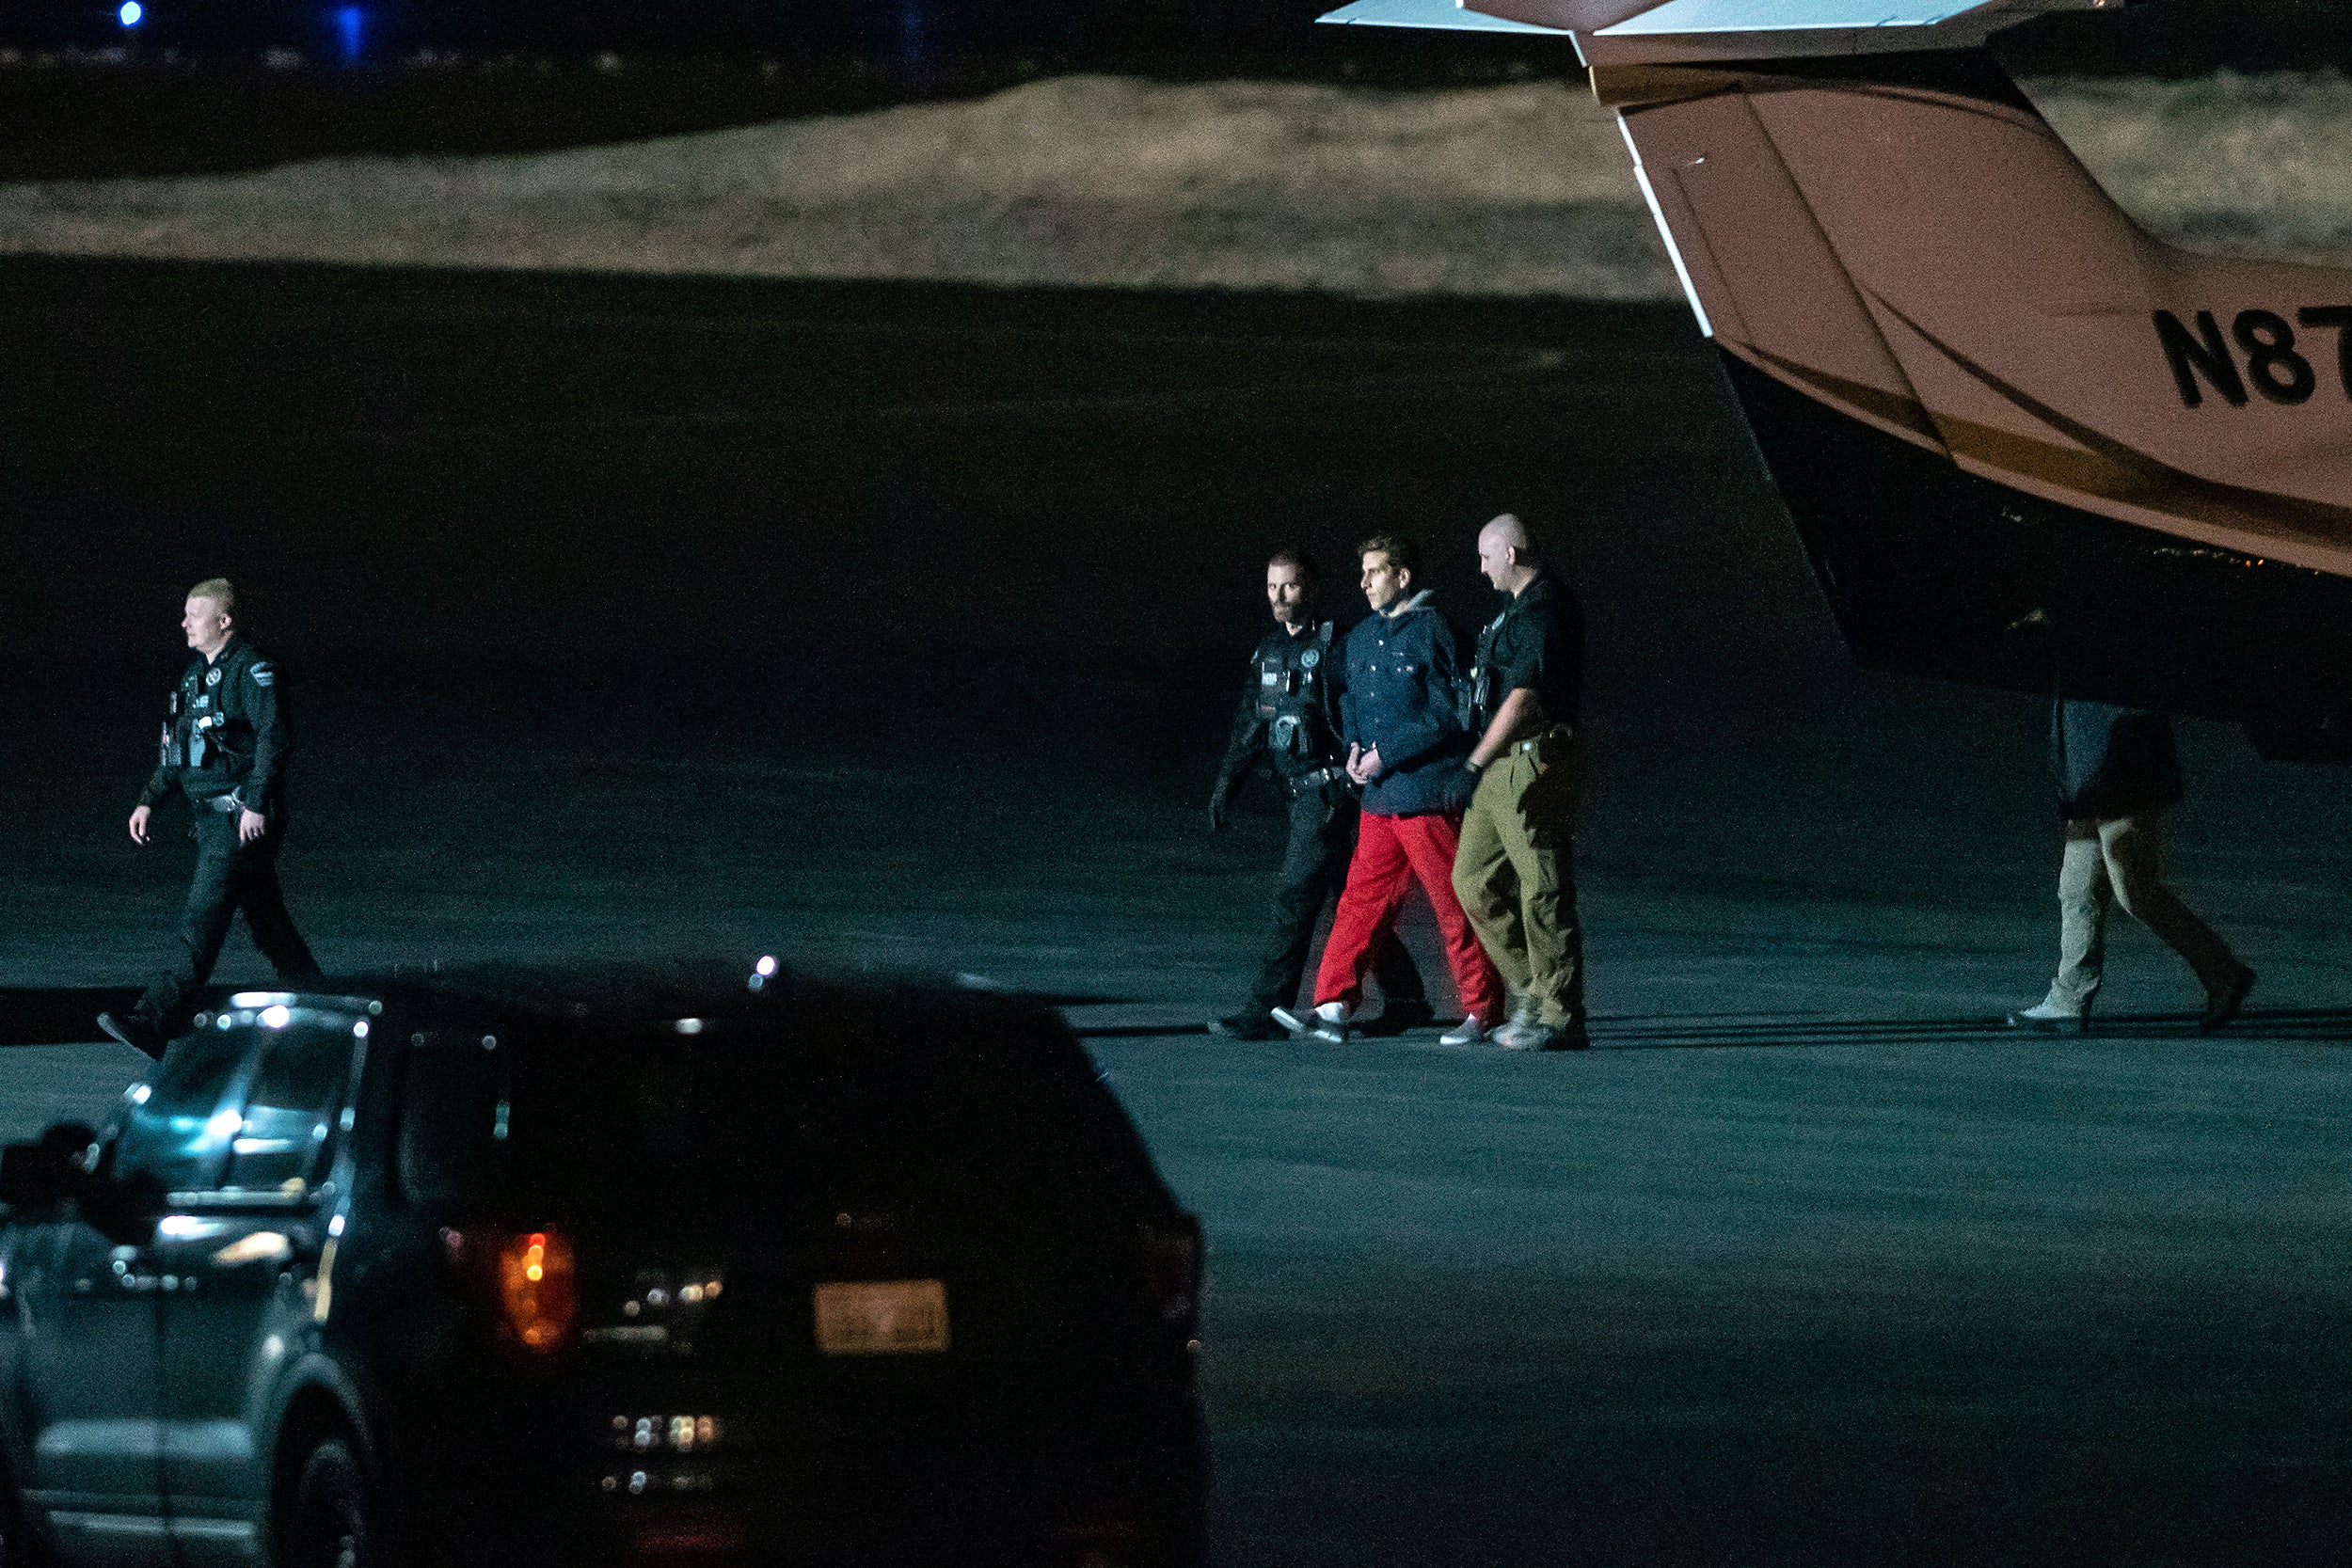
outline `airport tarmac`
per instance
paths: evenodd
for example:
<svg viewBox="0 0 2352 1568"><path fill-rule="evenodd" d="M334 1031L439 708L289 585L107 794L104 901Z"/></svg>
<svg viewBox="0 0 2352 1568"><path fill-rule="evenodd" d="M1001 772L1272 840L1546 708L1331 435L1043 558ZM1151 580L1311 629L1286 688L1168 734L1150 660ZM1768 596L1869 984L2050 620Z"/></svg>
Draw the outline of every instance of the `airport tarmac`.
<svg viewBox="0 0 2352 1568"><path fill-rule="evenodd" d="M1204 1371L1224 1563L2302 1562L2341 1553L2352 1285L2352 1016L2343 773L2263 765L2233 732L2184 723L2191 793L2172 845L2181 886L2262 972L2252 1017L2219 1041L2192 1036L2186 974L2137 931L2116 939L2104 1032L2085 1041L2019 1041L1992 1023L2047 979L2057 852L2037 697L1879 678L1848 666L1709 363L1680 310L15 263L0 265L0 399L16 610L0 633L16 677L17 762L0 780L15 839L0 882L0 987L99 988L138 979L184 885L179 843L134 851L120 826L147 766L182 589L216 569L240 578L300 706L289 893L323 958L348 966L705 949L948 973L1090 1001L1070 1010L1210 1241ZM1469 559L1476 522L1504 504L1548 515L1591 613L1597 781L1581 840L1597 1049L1532 1060L1409 1039L1352 1047L1235 1046L1198 1032L1243 980L1278 826L1263 794L1218 838L1201 810L1270 543L1299 533L1338 561L1359 534L1406 526L1446 549L1438 587L1465 624L1491 603ZM37 1041L0 1053L0 1132L103 1107L137 1065L119 1048ZM222 978L259 977L240 937Z"/></svg>

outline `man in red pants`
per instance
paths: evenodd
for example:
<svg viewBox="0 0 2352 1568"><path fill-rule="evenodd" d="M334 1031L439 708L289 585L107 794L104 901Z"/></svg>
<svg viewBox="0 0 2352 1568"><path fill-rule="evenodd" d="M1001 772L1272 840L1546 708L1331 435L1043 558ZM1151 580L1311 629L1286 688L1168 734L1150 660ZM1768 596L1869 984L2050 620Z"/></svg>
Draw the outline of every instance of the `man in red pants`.
<svg viewBox="0 0 2352 1568"><path fill-rule="evenodd" d="M1483 1039L1505 1019L1502 984L1454 894L1452 878L1464 809L1476 783L1463 762L1474 740L1462 724L1457 691L1458 648L1453 628L1413 584L1421 561L1410 540L1380 535L1360 545L1361 584L1374 612L1348 635L1343 715L1350 774L1363 788L1359 837L1317 977L1311 1020L1277 1010L1276 1018L1299 1036L1342 1042L1349 1037L1375 943L1391 933L1411 882L1419 881L1432 905L1466 1018L1441 1040L1460 1045Z"/></svg>

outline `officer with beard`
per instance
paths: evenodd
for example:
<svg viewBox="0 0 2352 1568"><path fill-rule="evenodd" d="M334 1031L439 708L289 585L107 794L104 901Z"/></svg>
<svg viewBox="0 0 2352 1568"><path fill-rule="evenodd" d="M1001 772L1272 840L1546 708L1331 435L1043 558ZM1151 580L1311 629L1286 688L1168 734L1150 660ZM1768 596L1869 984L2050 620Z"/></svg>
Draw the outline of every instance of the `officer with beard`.
<svg viewBox="0 0 2352 1568"><path fill-rule="evenodd" d="M1305 550L1288 546L1272 555L1266 570L1266 595L1276 625L1255 649L1209 806L1212 830L1228 826L1228 800L1233 785L1264 762L1288 802L1290 826L1261 965L1246 1007L1209 1024L1215 1034L1241 1039L1264 1039L1285 1033L1271 1017L1273 1009L1295 1005L1317 921L1343 884L1354 851L1359 809L1340 740L1340 701L1344 667L1334 625L1312 614L1318 573ZM1386 1002L1366 1033L1393 1034L1434 1020L1421 977L1401 943L1390 933L1374 950L1374 975Z"/></svg>

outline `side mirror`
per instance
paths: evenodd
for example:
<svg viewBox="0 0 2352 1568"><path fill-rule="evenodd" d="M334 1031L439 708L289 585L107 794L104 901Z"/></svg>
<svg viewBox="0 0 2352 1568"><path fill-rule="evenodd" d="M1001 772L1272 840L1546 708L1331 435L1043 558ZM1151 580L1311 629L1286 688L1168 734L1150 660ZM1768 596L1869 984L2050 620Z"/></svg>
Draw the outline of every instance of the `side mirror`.
<svg viewBox="0 0 2352 1568"><path fill-rule="evenodd" d="M13 1210L38 1212L54 1209L81 1191L87 1176L87 1155L100 1135L85 1123L66 1122L50 1126L36 1142L0 1146L0 1201Z"/></svg>

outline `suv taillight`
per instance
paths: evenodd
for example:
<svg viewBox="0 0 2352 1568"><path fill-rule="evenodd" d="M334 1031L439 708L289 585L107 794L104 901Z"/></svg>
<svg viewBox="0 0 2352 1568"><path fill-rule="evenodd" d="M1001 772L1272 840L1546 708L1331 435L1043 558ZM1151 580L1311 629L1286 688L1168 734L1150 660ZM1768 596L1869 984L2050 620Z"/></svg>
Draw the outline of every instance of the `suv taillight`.
<svg viewBox="0 0 2352 1568"><path fill-rule="evenodd" d="M574 1250L561 1232L548 1229L530 1232L502 1232L480 1238L486 1251L493 1248L491 1273L503 1325L516 1342L532 1352L550 1353L569 1345L579 1319Z"/></svg>
<svg viewBox="0 0 2352 1568"><path fill-rule="evenodd" d="M1200 1294L1202 1274L1201 1232L1197 1218L1182 1213L1171 1220L1141 1227L1146 1249L1147 1276L1152 1308L1158 1322L1192 1348L1197 1348Z"/></svg>

